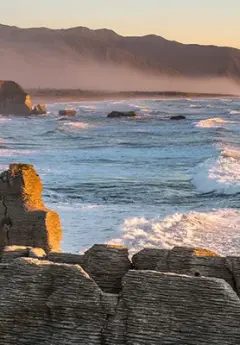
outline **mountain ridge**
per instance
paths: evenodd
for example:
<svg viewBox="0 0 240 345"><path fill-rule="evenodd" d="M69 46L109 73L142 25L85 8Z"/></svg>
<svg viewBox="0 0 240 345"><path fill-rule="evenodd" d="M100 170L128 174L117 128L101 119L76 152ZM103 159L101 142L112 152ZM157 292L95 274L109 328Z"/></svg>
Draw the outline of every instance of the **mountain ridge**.
<svg viewBox="0 0 240 345"><path fill-rule="evenodd" d="M160 76L203 78L228 78L240 84L240 49L210 45L188 44L168 40L161 36L150 34L142 36L122 36L112 30L103 28L95 30L80 26L64 29L54 29L42 27L36 28L22 28L0 24L0 64L5 72L1 79L14 79L13 67L16 67L16 77L18 82L18 76L23 75L23 70L29 70L30 74L36 73L54 75L68 68L77 69L85 64L94 63L105 65L112 65L136 70L149 75Z"/></svg>

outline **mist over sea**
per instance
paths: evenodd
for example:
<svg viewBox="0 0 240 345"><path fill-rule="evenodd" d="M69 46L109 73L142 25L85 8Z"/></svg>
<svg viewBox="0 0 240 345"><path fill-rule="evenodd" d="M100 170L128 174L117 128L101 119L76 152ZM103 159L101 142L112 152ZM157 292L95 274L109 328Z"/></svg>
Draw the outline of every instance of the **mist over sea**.
<svg viewBox="0 0 240 345"><path fill-rule="evenodd" d="M131 100L67 103L55 103L47 105L48 112L47 116L24 117L11 116L7 117L0 116L1 132L0 153L0 167L3 172L11 162L33 163L44 184L43 197L46 205L60 213L63 230L62 250L70 252L80 252L95 243L113 242L127 244L132 252L147 246L151 247L170 248L176 245L199 246L215 250L222 254L239 254L240 235L240 99L222 99ZM120 119L107 119L107 114L113 110L133 110L137 112L137 118ZM73 118L58 116L58 111L65 108L76 108L77 116ZM181 121L169 121L171 115L184 115L188 119Z"/></svg>

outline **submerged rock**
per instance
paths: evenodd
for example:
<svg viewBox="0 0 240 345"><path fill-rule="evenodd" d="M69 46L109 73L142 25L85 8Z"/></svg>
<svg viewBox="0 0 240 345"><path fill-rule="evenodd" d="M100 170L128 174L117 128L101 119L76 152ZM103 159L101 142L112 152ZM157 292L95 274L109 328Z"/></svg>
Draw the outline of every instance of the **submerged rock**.
<svg viewBox="0 0 240 345"><path fill-rule="evenodd" d="M109 118L113 118L128 117L136 117L136 113L133 111L124 112L118 111L111 111L113 112L109 113L107 117Z"/></svg>
<svg viewBox="0 0 240 345"><path fill-rule="evenodd" d="M178 115L174 116L172 116L171 115L170 120L181 120L186 119L186 117L182 115Z"/></svg>
<svg viewBox="0 0 240 345"><path fill-rule="evenodd" d="M64 110L59 110L59 113L58 114L62 116L74 116L76 115L76 111L72 109L66 109Z"/></svg>
<svg viewBox="0 0 240 345"><path fill-rule="evenodd" d="M0 174L0 256L4 247L14 245L38 247L43 249L47 252L53 250L60 251L61 229L60 220L58 214L46 208L42 200L42 184L40 179L33 166L26 164L11 164L8 170Z"/></svg>
<svg viewBox="0 0 240 345"><path fill-rule="evenodd" d="M0 114L7 115L30 115L31 111L32 111L32 107L30 95L25 92L16 82L12 81L0 81Z"/></svg>

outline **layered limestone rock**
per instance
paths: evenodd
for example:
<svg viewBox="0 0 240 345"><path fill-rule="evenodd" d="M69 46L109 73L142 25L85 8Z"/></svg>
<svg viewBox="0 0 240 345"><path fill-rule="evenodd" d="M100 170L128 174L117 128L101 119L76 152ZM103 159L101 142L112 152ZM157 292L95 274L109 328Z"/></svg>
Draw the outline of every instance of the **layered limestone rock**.
<svg viewBox="0 0 240 345"><path fill-rule="evenodd" d="M10 246L15 245L36 247L41 248L48 252L52 250L60 251L61 229L60 220L58 214L46 208L44 205L41 197L42 193L42 184L40 179L33 166L24 164L10 164L8 171L3 172L0 176L0 254L5 246Z"/></svg>
<svg viewBox="0 0 240 345"><path fill-rule="evenodd" d="M13 81L0 81L0 114L9 115L29 115L32 109L32 105L30 95L25 92L18 84Z"/></svg>
<svg viewBox="0 0 240 345"><path fill-rule="evenodd" d="M124 246L114 245L95 245L91 248L85 252L84 257L83 267L94 280L100 286L103 291L113 293L118 293L121 289L121 282L123 277L131 267L131 263L128 257L128 248Z"/></svg>
<svg viewBox="0 0 240 345"><path fill-rule="evenodd" d="M115 316L109 319L107 326L104 331L105 344L110 345L124 344L141 345L151 344L152 345L210 345L236 345L240 343L240 301L237 295L225 281L213 278L195 277L150 271L129 271L123 281L123 289L121 297L121 301L118 306Z"/></svg>
<svg viewBox="0 0 240 345"><path fill-rule="evenodd" d="M79 262L73 265L44 260L43 249L20 246L13 246L5 248L0 266L0 344L7 345L24 344L51 345L147 345L180 345L240 345L240 300L233 288L223 279L195 275L179 274L149 270L132 270L130 261L126 258L128 253L126 247L95 245L83 255L49 252L48 258L57 261ZM204 263L203 268L209 274L213 259L226 259L229 270L235 280L236 286L240 287L239 274L239 257L220 258L215 253L202 249L177 247L167 253L173 252L175 269L186 270L195 258L209 260L210 264ZM144 265L149 257L152 266L159 253L164 254L163 249L159 252L148 249L140 252L140 259L146 254ZM115 294L103 291L117 286ZM219 266L225 267L225 261L218 261ZM38 256L41 260L31 258L32 254ZM167 261L163 254L159 259ZM212 274L217 274L213 268ZM90 274L85 271L89 268Z"/></svg>

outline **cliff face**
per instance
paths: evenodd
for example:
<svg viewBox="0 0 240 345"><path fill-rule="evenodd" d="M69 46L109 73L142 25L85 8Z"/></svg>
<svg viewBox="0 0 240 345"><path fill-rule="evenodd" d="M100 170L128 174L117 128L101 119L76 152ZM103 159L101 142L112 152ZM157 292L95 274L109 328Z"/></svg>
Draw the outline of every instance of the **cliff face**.
<svg viewBox="0 0 240 345"><path fill-rule="evenodd" d="M128 250L125 246L109 245L95 245L82 255L59 252L61 233L59 218L57 214L45 208L41 198L42 186L39 176L31 165L19 164L11 164L8 170L0 175L0 194L1 198L0 211L1 224L0 229L1 260L0 267L0 345L9 345L159 345L240 345L240 257L221 257L212 251L196 248L175 247L171 250L146 248L129 259Z"/></svg>
<svg viewBox="0 0 240 345"><path fill-rule="evenodd" d="M4 114L10 115L8 114L17 115L29 115L32 109L32 107L30 95L24 92L24 90L16 83L12 81L0 81L0 114Z"/></svg>

